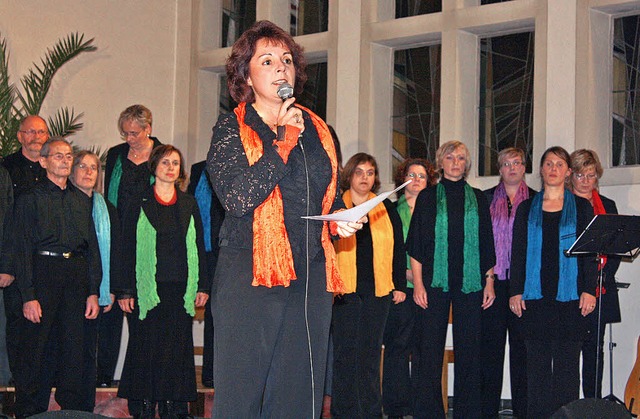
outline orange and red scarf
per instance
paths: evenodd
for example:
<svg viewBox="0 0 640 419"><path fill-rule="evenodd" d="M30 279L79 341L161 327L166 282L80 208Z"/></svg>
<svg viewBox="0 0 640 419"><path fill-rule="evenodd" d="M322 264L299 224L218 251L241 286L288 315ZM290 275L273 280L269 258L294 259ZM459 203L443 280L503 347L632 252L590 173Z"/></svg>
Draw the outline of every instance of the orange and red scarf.
<svg viewBox="0 0 640 419"><path fill-rule="evenodd" d="M254 210L253 223L253 286L289 286L291 280L297 279L294 267L292 251L284 221L283 203L281 189L277 185L270 195ZM322 214L328 214L336 197L337 179L337 159L332 137L325 122L308 109L296 103L296 106L308 113L318 133L321 143L331 162L332 174L331 179L322 200ZM246 108L247 104L243 102L234 110L238 121L241 141L250 166L256 163L264 155L263 143L257 132L245 123ZM344 293L344 286L337 268L335 251L330 236L328 223L324 221L321 238L326 261L325 265L326 271L327 291L335 293Z"/></svg>

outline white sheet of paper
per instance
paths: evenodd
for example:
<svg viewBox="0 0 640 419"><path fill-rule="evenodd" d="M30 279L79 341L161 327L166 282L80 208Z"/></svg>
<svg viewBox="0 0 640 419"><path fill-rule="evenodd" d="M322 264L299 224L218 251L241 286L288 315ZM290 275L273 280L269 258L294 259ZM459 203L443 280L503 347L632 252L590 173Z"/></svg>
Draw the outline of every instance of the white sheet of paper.
<svg viewBox="0 0 640 419"><path fill-rule="evenodd" d="M325 221L339 221L354 222L359 220L381 202L392 194L403 188L411 182L411 179L392 191L383 193L365 202L350 209L327 215L307 216L301 217L307 219Z"/></svg>

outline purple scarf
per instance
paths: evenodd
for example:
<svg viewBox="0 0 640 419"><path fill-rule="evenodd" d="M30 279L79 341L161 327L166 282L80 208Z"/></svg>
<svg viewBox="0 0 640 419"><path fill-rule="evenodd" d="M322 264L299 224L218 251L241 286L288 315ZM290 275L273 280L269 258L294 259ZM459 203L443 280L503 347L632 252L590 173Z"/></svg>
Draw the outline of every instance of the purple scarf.
<svg viewBox="0 0 640 419"><path fill-rule="evenodd" d="M504 184L500 182L495 191L490 207L493 228L496 257L496 265L493 269L499 280L503 280L507 279L507 273L510 266L511 257L512 237L514 219L518 205L523 201L529 198L529 190L525 182L522 180L511 205L512 208L509 216L509 201Z"/></svg>

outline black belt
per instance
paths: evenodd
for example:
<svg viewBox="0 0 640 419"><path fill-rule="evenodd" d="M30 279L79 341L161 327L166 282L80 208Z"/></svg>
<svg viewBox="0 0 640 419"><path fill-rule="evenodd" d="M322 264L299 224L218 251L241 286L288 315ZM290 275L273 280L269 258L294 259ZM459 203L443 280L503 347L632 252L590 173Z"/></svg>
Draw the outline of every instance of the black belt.
<svg viewBox="0 0 640 419"><path fill-rule="evenodd" d="M42 250L41 251L37 251L36 254L44 256L57 257L59 257L67 259L71 258L78 257L81 255L76 252L67 252L59 253L50 251Z"/></svg>

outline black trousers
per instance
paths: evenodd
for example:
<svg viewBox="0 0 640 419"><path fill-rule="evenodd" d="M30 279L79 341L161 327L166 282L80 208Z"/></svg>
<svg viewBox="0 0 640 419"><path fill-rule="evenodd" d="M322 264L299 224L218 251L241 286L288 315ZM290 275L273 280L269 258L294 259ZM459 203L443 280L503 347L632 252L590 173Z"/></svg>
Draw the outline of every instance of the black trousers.
<svg viewBox="0 0 640 419"><path fill-rule="evenodd" d="M58 372L60 378L56 380L57 389L55 395L56 400L62 409L85 410L82 375L84 371L84 316L88 291L87 268L86 261L82 258L74 258L68 259L44 256L34 256L34 286L36 295L42 309L42 318L39 324L32 323L23 317L21 321L21 349L18 361L20 374L16 377L16 415L33 415L47 410L38 396L44 393L51 393L51 383L48 374L52 370ZM57 367L47 366L48 350L51 338L60 337L56 347L57 355Z"/></svg>
<svg viewBox="0 0 640 419"><path fill-rule="evenodd" d="M15 282L3 289L3 297L5 306L6 324L6 331L7 351L10 370L14 379L21 373L18 370L19 366L18 362L19 354L21 350L20 345L20 340L21 322L23 318L22 307L22 299L17 285Z"/></svg>
<svg viewBox="0 0 640 419"><path fill-rule="evenodd" d="M526 340L527 353L528 401L527 417L534 419L548 418L561 407L579 398L579 363L581 342L568 340Z"/></svg>
<svg viewBox="0 0 640 419"><path fill-rule="evenodd" d="M507 333L509 338L510 380L513 415L522 418L526 417L527 398L526 375L526 349L522 327L522 322L509 310L509 282L504 280L496 280L494 284L496 298L492 306L482 312L482 336L481 355L482 393L482 410L483 418L498 418L503 382L503 371Z"/></svg>
<svg viewBox="0 0 640 419"><path fill-rule="evenodd" d="M334 302L332 323L334 350L334 362L331 412L333 418L382 418L382 406L380 382L380 364L383 335L391 301L391 295L380 297L350 293L337 298Z"/></svg>
<svg viewBox="0 0 640 419"><path fill-rule="evenodd" d="M427 287L428 309L419 309L416 318L416 324L418 344L419 362L415 367L415 385L416 397L413 417L426 419L445 418L441 389L442 368L448 323L450 303L453 310L453 343L455 355L454 372L454 404L453 412L454 418L468 419L481 417L480 364L481 318L482 291L466 294L457 289L445 293L440 289Z"/></svg>
<svg viewBox="0 0 640 419"><path fill-rule="evenodd" d="M82 388L82 397L84 406L83 410L92 412L95 408L96 386L97 347L98 329L98 319L84 319L84 326L84 368ZM99 317L103 315L101 306Z"/></svg>
<svg viewBox="0 0 640 419"><path fill-rule="evenodd" d="M216 392L212 418L315 418L320 416L326 367L328 338L331 315L332 294L326 291L324 254L320 252L309 264L309 277L307 281L307 265L302 261L295 264L297 279L292 281L289 287L278 286L270 288L251 285L253 273L251 249L221 247L216 272L217 291L213 309L215 327L214 344L214 375Z"/></svg>
<svg viewBox="0 0 640 419"><path fill-rule="evenodd" d="M392 416L408 416L412 414L413 410L414 395L412 385L410 369L410 362L414 365L418 362L417 353L415 349L416 343L414 328L416 311L419 307L413 302L413 288L408 288L405 301L399 304L391 304L383 338L384 348L383 376L382 387L383 409L386 414Z"/></svg>
<svg viewBox="0 0 640 419"><path fill-rule="evenodd" d="M604 337L607 324L602 322L598 331L598 305L596 305L596 309L589 317L591 324L585 341L583 342L581 350L582 354L582 387L585 398L602 398L602 384L604 360ZM596 372L596 362L598 367Z"/></svg>
<svg viewBox="0 0 640 419"><path fill-rule="evenodd" d="M124 314L116 301L109 312L101 313L97 320L97 368L96 375L100 381L109 382L113 380L120 350Z"/></svg>

